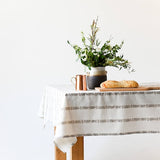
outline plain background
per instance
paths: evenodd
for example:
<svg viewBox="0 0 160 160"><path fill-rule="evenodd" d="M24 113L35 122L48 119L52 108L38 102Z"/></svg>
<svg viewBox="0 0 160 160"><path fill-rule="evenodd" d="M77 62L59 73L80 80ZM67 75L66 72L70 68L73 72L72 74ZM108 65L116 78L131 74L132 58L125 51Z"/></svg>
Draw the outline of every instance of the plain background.
<svg viewBox="0 0 160 160"><path fill-rule="evenodd" d="M113 37L113 43L119 43L123 40L126 41L120 53L132 62L132 66L137 72L129 74L126 70L119 71L112 68L105 68L108 72L108 79L114 79L118 80L125 79L134 79L140 82L145 82L160 81L159 59L160 49L160 0L63 0L0 0L0 160L53 160L54 154L52 125L48 124L44 130L43 126L43 122L37 115L43 91L47 84L70 84L70 78L76 74L84 73L84 68L80 63L75 61L76 57L72 48L65 42L69 40L73 43L80 44L81 30L88 34L92 20L98 16L100 29L98 37L103 41ZM91 137L85 138L85 160L160 160L160 135L129 135L131 136Z"/></svg>

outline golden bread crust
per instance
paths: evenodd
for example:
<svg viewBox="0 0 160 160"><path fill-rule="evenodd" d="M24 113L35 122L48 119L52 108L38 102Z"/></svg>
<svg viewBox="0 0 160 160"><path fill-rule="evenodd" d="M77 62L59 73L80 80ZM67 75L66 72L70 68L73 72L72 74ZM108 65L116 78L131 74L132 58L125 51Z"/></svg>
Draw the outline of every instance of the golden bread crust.
<svg viewBox="0 0 160 160"><path fill-rule="evenodd" d="M109 81L102 82L100 85L101 88L135 88L139 87L139 85L136 81L132 80L127 80L119 81L111 80L107 80Z"/></svg>
<svg viewBox="0 0 160 160"><path fill-rule="evenodd" d="M120 81L121 85L125 88L137 88L139 85L136 81L132 80L122 80L124 81Z"/></svg>
<svg viewBox="0 0 160 160"><path fill-rule="evenodd" d="M100 86L102 88L121 88L121 83L117 82L119 81L111 80L107 80L109 81L102 82Z"/></svg>

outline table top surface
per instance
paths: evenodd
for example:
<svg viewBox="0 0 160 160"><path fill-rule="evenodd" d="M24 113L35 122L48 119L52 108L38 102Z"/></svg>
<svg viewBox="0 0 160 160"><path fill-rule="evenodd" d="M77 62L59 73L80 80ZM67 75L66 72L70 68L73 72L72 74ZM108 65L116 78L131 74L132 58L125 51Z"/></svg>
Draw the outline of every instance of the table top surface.
<svg viewBox="0 0 160 160"><path fill-rule="evenodd" d="M75 90L75 86L70 84L66 85L68 84L63 84L65 85L48 85L46 88L46 89L54 92L56 91L61 92L67 95L68 94L78 94L76 95L87 94L85 95L90 94L100 94L98 95L103 94L118 94L116 93L122 94L127 93L125 94L129 93L131 94L142 93L146 93L148 92L153 93L158 92L156 93L160 92L160 90L154 90L138 91L101 91L101 92L94 89L86 90L88 91L79 90ZM139 85L146 86L152 86L152 87L156 86L160 86L160 83L154 82L150 83L142 83Z"/></svg>

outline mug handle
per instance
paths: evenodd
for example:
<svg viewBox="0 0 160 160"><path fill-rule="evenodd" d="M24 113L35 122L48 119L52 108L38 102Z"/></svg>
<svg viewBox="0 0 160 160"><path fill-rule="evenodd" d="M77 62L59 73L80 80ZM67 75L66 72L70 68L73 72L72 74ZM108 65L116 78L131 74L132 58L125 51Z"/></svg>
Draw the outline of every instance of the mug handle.
<svg viewBox="0 0 160 160"><path fill-rule="evenodd" d="M74 86L76 83L76 77L72 77L71 80L71 82ZM73 80L74 78L74 82Z"/></svg>

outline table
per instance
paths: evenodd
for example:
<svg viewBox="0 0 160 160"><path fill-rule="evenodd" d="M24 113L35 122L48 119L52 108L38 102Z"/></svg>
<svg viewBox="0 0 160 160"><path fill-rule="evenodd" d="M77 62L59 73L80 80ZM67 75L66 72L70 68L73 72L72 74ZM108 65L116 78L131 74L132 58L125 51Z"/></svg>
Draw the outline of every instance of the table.
<svg viewBox="0 0 160 160"><path fill-rule="evenodd" d="M99 92L94 90L86 91L75 91L73 87L69 86L54 86L50 85L45 88L40 108L39 115L41 117L44 119L44 125L47 121L51 121L56 129L54 139L56 146L56 152L55 156L56 160L66 160L66 154L62 152L69 152L72 147L71 160L83 160L83 136L95 136L120 135L133 134L156 133L160 133L160 90L140 91L125 91L103 92Z"/></svg>

